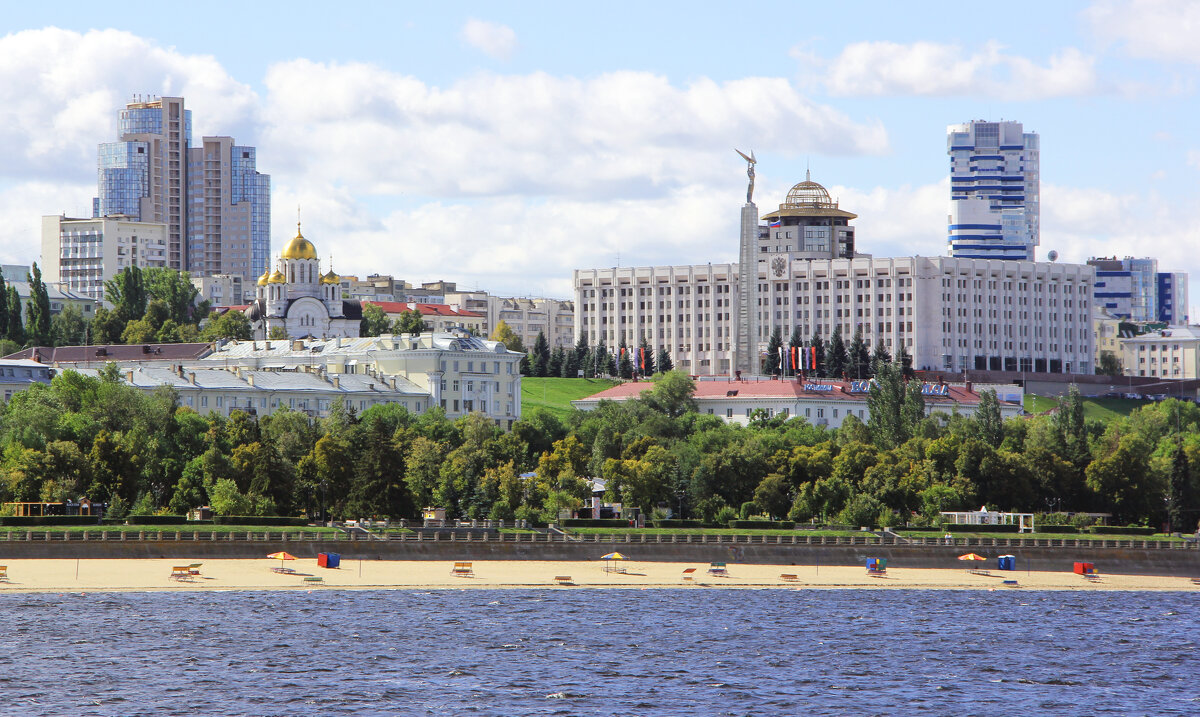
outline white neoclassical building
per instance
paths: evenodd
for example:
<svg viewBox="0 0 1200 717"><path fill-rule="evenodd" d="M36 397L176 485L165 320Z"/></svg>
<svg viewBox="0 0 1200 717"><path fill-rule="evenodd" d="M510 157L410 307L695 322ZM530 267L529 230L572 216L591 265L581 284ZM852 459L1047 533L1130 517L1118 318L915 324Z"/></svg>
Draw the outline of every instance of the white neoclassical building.
<svg viewBox="0 0 1200 717"><path fill-rule="evenodd" d="M284 248L273 272L268 270L258 279L255 299L246 310L257 339L266 339L274 328L282 328L290 338L315 337L358 337L362 311L360 302L342 300L339 278L332 270L322 276L318 255L314 245L302 235L298 222L297 234Z"/></svg>

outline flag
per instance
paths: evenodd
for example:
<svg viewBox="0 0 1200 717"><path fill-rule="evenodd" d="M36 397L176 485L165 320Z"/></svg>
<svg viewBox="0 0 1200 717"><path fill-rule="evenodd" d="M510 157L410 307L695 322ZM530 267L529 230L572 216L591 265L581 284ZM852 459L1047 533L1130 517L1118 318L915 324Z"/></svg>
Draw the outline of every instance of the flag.
<svg viewBox="0 0 1200 717"><path fill-rule="evenodd" d="M782 370L784 365L783 356L783 347L779 346L778 350L779 358L778 369Z"/></svg>
<svg viewBox="0 0 1200 717"><path fill-rule="evenodd" d="M816 347L812 346L810 349L810 370L817 370L817 362Z"/></svg>
<svg viewBox="0 0 1200 717"><path fill-rule="evenodd" d="M639 359L642 372L644 373L646 369L645 358L645 347L639 347Z"/></svg>
<svg viewBox="0 0 1200 717"><path fill-rule="evenodd" d="M777 221L770 222L768 226L771 228L776 228L781 226L781 221L779 220L775 220Z"/></svg>

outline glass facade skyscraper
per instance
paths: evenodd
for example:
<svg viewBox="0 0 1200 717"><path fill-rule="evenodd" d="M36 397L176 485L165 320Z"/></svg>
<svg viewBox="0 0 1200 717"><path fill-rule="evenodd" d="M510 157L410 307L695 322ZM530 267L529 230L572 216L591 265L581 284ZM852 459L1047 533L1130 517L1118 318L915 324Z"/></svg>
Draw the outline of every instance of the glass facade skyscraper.
<svg viewBox="0 0 1200 717"><path fill-rule="evenodd" d="M951 173L951 208L948 225L948 254L960 258L1003 259L1033 261L1040 238L1039 138L1037 134L1024 132L1022 123L1010 121L992 122L977 120L969 123L949 126L947 142Z"/></svg>
<svg viewBox="0 0 1200 717"><path fill-rule="evenodd" d="M164 223L167 227L168 266L198 276L227 273L241 275L248 287L267 268L269 257L270 177L257 171L255 147L235 145L230 137L204 137L198 146L192 144L192 112L185 109L183 97L165 97L131 102L118 114L119 141L100 144L98 156L98 192L93 204L94 217L126 216L142 222Z"/></svg>

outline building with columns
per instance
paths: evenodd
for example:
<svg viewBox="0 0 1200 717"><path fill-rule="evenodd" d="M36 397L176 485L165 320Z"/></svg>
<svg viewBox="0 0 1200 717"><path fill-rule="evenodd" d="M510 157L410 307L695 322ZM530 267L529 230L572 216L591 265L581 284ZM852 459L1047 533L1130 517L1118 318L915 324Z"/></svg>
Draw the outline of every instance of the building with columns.
<svg viewBox="0 0 1200 717"><path fill-rule="evenodd" d="M267 271L258 279L255 299L245 311L253 327L255 339L266 339L274 328L282 328L289 337L358 337L362 314L361 304L357 301L342 300L338 276L331 270L323 275L320 270L320 261L314 245L302 235L298 222L297 234L284 248L273 272Z"/></svg>
<svg viewBox="0 0 1200 717"><path fill-rule="evenodd" d="M743 205L741 254L757 267L751 276L741 274L742 264L710 264L577 270L574 274L577 335L584 331L590 345L636 346L644 337L655 350L666 349L679 369L695 375L730 375L736 370L757 374L771 333L778 328L785 343L795 330L807 340L817 334L827 342L838 329L847 343L859 329L869 349L881 344L894 357L903 345L918 370L997 370L1056 373L1091 373L1094 368L1092 296L1096 273L1092 266L1061 263L949 257L874 257L856 252L851 213L841 209L822 186L808 179L792 188L779 210L763 216L766 223L747 228L754 203ZM738 329L745 335L739 353Z"/></svg>

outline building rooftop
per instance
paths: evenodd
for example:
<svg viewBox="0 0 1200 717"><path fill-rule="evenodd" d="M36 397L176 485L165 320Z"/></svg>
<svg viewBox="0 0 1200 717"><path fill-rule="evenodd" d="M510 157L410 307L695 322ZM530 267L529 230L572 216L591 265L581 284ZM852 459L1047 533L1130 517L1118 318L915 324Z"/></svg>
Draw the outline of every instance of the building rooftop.
<svg viewBox="0 0 1200 717"><path fill-rule="evenodd" d="M778 380L732 380L703 380L695 382L696 389L693 398L698 401L719 400L738 398L801 400L806 399L860 401L865 400L870 381L833 381L825 380L799 381L790 379ZM924 398L927 405L951 404L976 404L979 400L979 394L962 386L947 384L927 383L923 385L945 391L944 395L927 392ZM637 397L655 385L649 381L626 382L580 400L588 402L603 400L625 400Z"/></svg>
<svg viewBox="0 0 1200 717"><path fill-rule="evenodd" d="M137 344L133 345L115 344L86 346L30 347L5 357L5 359L30 359L43 364L58 364L97 363L131 361L161 361L168 362L200 359L213 351L213 343L165 343L163 344Z"/></svg>
<svg viewBox="0 0 1200 717"><path fill-rule="evenodd" d="M467 310L460 310L446 304L442 304L411 302L397 302L364 300L360 303L376 305L386 313L395 314L407 311L416 310L423 316L442 316L472 318L483 318L484 314Z"/></svg>

